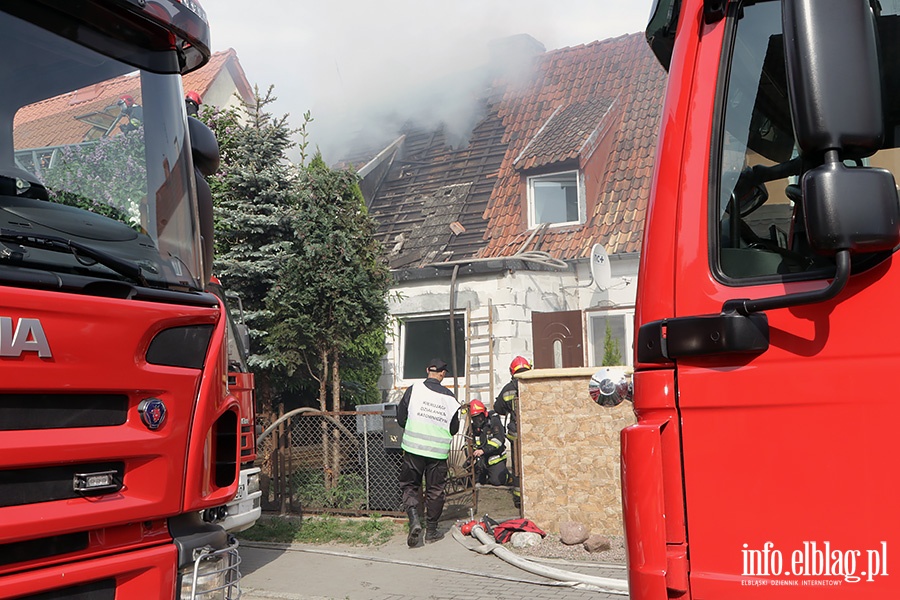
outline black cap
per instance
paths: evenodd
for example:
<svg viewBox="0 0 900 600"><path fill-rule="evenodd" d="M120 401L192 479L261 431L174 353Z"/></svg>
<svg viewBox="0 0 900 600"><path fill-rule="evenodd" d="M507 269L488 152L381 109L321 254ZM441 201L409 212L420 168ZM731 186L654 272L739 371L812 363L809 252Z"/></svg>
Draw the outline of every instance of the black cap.
<svg viewBox="0 0 900 600"><path fill-rule="evenodd" d="M427 371L432 372L448 371L447 363L441 359L435 358L429 361L427 365Z"/></svg>

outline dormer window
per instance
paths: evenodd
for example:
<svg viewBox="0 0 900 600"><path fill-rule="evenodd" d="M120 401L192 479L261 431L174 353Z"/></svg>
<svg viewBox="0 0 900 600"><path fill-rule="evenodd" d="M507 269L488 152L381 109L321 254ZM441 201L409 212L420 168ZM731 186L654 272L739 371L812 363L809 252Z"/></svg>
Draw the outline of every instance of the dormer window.
<svg viewBox="0 0 900 600"><path fill-rule="evenodd" d="M545 223L549 225L565 225L580 224L585 222L586 217L584 183L579 170L568 171L527 177L527 183L529 228L534 228Z"/></svg>

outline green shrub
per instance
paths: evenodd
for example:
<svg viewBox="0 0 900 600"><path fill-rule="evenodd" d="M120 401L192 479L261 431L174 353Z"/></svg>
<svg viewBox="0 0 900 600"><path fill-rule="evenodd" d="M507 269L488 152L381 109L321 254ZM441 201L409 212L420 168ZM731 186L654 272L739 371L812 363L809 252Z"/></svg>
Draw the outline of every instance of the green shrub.
<svg viewBox="0 0 900 600"><path fill-rule="evenodd" d="M282 543L302 543L313 544L340 543L354 545L380 545L385 543L404 528L390 519L382 518L376 515L362 519L350 519L324 515L320 516L304 517L301 522L295 519L278 517L265 517L259 520L255 526L236 535L241 539L251 541L260 541Z"/></svg>
<svg viewBox="0 0 900 600"><path fill-rule="evenodd" d="M298 500L304 508L313 509L357 509L364 508L366 503L366 494L365 483L361 475L354 473L347 473L340 475L334 487L327 489L325 483L325 477L322 471L317 469L305 469L294 472L291 479L291 486L294 492L294 498Z"/></svg>

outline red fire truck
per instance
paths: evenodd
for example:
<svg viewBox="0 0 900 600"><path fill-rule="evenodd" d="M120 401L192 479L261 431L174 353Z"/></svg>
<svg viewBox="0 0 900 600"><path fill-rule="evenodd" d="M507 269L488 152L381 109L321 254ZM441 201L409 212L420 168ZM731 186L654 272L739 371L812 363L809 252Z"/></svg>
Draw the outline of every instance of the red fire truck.
<svg viewBox="0 0 900 600"><path fill-rule="evenodd" d="M647 29L647 41L668 72L668 90L661 119L656 166L642 252L636 320L634 407L639 421L622 434L622 481L631 599L892 598L900 596L900 515L894 506L900 438L893 429L900 416L894 375L900 362L900 323L888 314L900 287L900 269L892 255L900 243L900 214L895 177L900 168L900 3L880 0L656 0Z"/></svg>
<svg viewBox="0 0 900 600"><path fill-rule="evenodd" d="M213 133L185 114L181 75L204 64L209 56L208 28L203 11L194 0L5 1L0 9L0 48L4 48L0 97L0 379L0 598L121 600L191 598L234 598L239 596L237 543L219 526L202 522L201 511L228 502L238 490L240 405L227 386L226 318L217 297L204 290L212 271L212 200L202 176L215 172L219 156ZM130 90L118 105L91 107L120 89Z"/></svg>

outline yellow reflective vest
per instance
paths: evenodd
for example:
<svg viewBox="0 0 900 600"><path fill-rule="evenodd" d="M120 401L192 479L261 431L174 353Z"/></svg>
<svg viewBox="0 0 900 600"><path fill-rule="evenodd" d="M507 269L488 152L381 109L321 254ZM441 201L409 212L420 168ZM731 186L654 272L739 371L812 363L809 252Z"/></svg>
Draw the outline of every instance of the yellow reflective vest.
<svg viewBox="0 0 900 600"><path fill-rule="evenodd" d="M412 385L410 396L406 422L402 439L401 448L410 453L429 458L446 459L449 455L452 437L450 430L451 421L460 407L454 396L430 390L423 381Z"/></svg>

